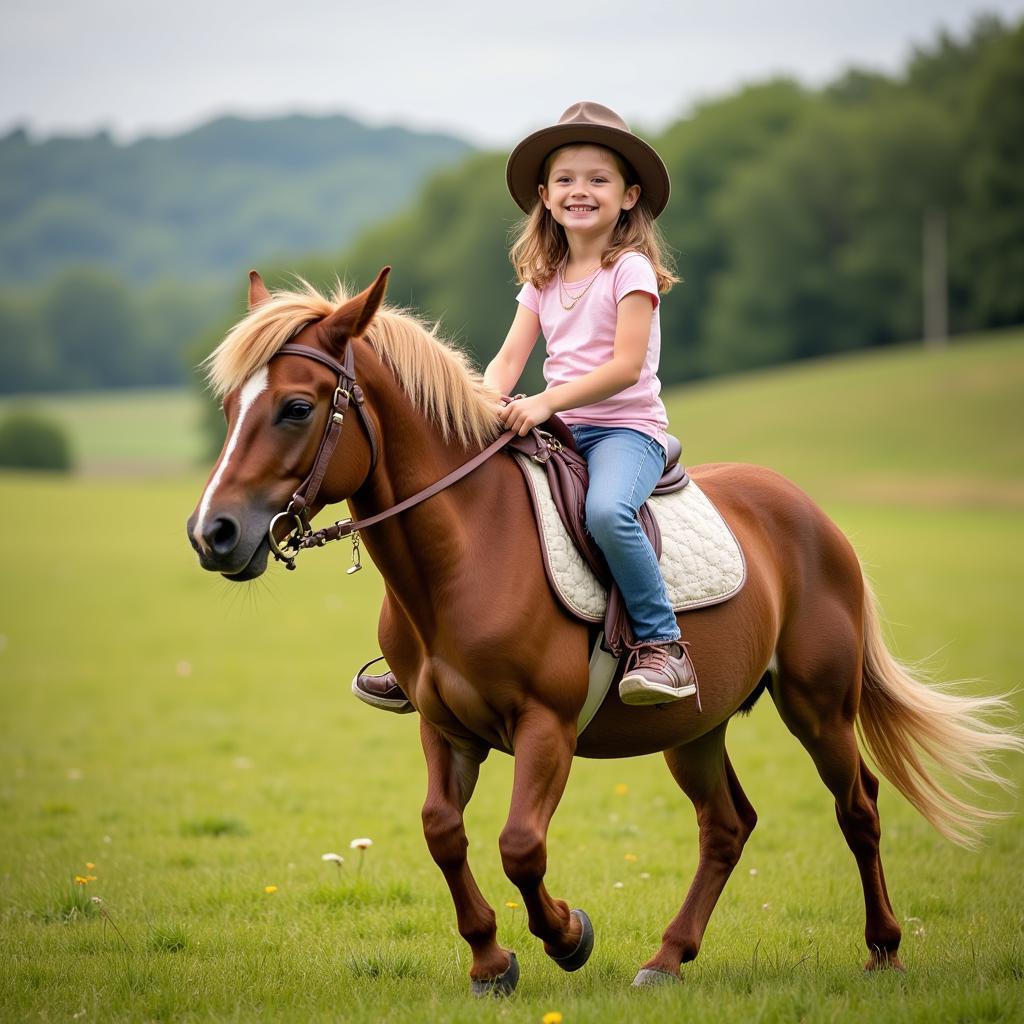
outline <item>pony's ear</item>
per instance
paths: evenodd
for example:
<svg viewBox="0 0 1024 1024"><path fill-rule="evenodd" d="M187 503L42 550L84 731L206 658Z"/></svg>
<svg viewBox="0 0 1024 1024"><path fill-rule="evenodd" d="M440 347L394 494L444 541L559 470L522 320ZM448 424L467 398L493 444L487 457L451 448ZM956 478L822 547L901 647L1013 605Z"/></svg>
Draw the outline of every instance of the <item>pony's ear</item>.
<svg viewBox="0 0 1024 1024"><path fill-rule="evenodd" d="M250 311L267 301L271 298L270 294L258 272L254 269L249 272L248 306Z"/></svg>
<svg viewBox="0 0 1024 1024"><path fill-rule="evenodd" d="M371 286L347 302L321 322L320 328L327 343L336 349L341 347L347 339L359 336L363 334L382 303L386 290L390 266L384 266Z"/></svg>

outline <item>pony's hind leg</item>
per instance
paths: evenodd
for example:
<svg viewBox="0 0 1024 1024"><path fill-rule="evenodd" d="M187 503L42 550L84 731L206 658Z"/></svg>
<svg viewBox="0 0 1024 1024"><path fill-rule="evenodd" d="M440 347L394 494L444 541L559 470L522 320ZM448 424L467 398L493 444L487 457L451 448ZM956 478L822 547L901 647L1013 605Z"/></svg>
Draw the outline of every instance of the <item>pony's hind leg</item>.
<svg viewBox="0 0 1024 1024"><path fill-rule="evenodd" d="M865 969L872 970L884 967L903 969L897 954L901 939L901 930L893 912L886 886L880 852L881 827L877 807L878 780L865 765L860 755L852 722L838 720L811 733L791 728L811 755L820 776L834 796L837 820L844 837L856 860L863 888L866 915L865 939L870 954Z"/></svg>
<svg viewBox="0 0 1024 1024"><path fill-rule="evenodd" d="M699 826L699 860L697 870L681 909L664 932L661 947L637 975L633 985L651 984L670 977L678 977L680 964L696 958L710 917L724 887L739 859L743 848L756 823L757 816L740 786L725 749L726 722L694 742L664 752L666 761L677 783L694 804Z"/></svg>
<svg viewBox="0 0 1024 1024"><path fill-rule="evenodd" d="M869 952L868 971L882 967L903 968L897 954L902 934L887 893L879 847L881 831L877 805L878 781L863 762L857 743L854 724L860 693L861 655L856 636L855 618L823 603L812 625L805 631L790 631L780 645L780 672L771 693L784 722L809 753L823 781L833 795L838 823L858 866L864 894L866 916L865 937ZM821 635L832 638L827 648L820 643Z"/></svg>

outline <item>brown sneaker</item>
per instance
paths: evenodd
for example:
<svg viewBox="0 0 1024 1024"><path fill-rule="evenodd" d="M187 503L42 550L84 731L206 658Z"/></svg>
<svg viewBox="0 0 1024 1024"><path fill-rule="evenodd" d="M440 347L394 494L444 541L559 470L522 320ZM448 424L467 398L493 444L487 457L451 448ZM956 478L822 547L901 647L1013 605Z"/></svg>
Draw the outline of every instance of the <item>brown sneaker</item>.
<svg viewBox="0 0 1024 1024"><path fill-rule="evenodd" d="M644 644L635 649L630 656L626 671L619 685L619 696L623 703L634 706L647 706L668 703L697 693L696 673L684 644L677 642L662 644Z"/></svg>
<svg viewBox="0 0 1024 1024"><path fill-rule="evenodd" d="M399 685L392 671L377 675L369 674L362 670L352 679L352 693L362 701L376 708L402 714L408 713L415 710Z"/></svg>

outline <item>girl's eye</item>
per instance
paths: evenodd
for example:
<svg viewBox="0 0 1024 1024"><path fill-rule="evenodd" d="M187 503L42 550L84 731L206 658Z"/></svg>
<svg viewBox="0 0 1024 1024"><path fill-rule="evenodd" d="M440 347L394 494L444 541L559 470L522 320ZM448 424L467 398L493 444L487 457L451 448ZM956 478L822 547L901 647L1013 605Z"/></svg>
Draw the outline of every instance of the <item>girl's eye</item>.
<svg viewBox="0 0 1024 1024"><path fill-rule="evenodd" d="M313 410L313 406L308 402L300 400L296 400L288 403L284 408L281 414L281 420L298 421L302 421L307 419L311 414Z"/></svg>

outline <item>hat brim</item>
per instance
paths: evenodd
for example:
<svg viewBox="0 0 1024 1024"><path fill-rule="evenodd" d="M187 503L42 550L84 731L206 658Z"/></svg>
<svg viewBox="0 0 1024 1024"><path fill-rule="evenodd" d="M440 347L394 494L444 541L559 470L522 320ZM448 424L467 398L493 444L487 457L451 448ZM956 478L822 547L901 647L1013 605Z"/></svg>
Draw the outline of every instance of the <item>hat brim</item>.
<svg viewBox="0 0 1024 1024"><path fill-rule="evenodd" d="M650 145L631 133L610 126L570 123L551 126L529 135L515 147L509 157L506 169L506 181L513 200L526 213L530 213L539 198L538 191L544 161L552 151L570 144L588 144L601 146L618 152L631 166L638 177L642 195L653 217L657 217L667 205L671 188L669 174L662 159Z"/></svg>

